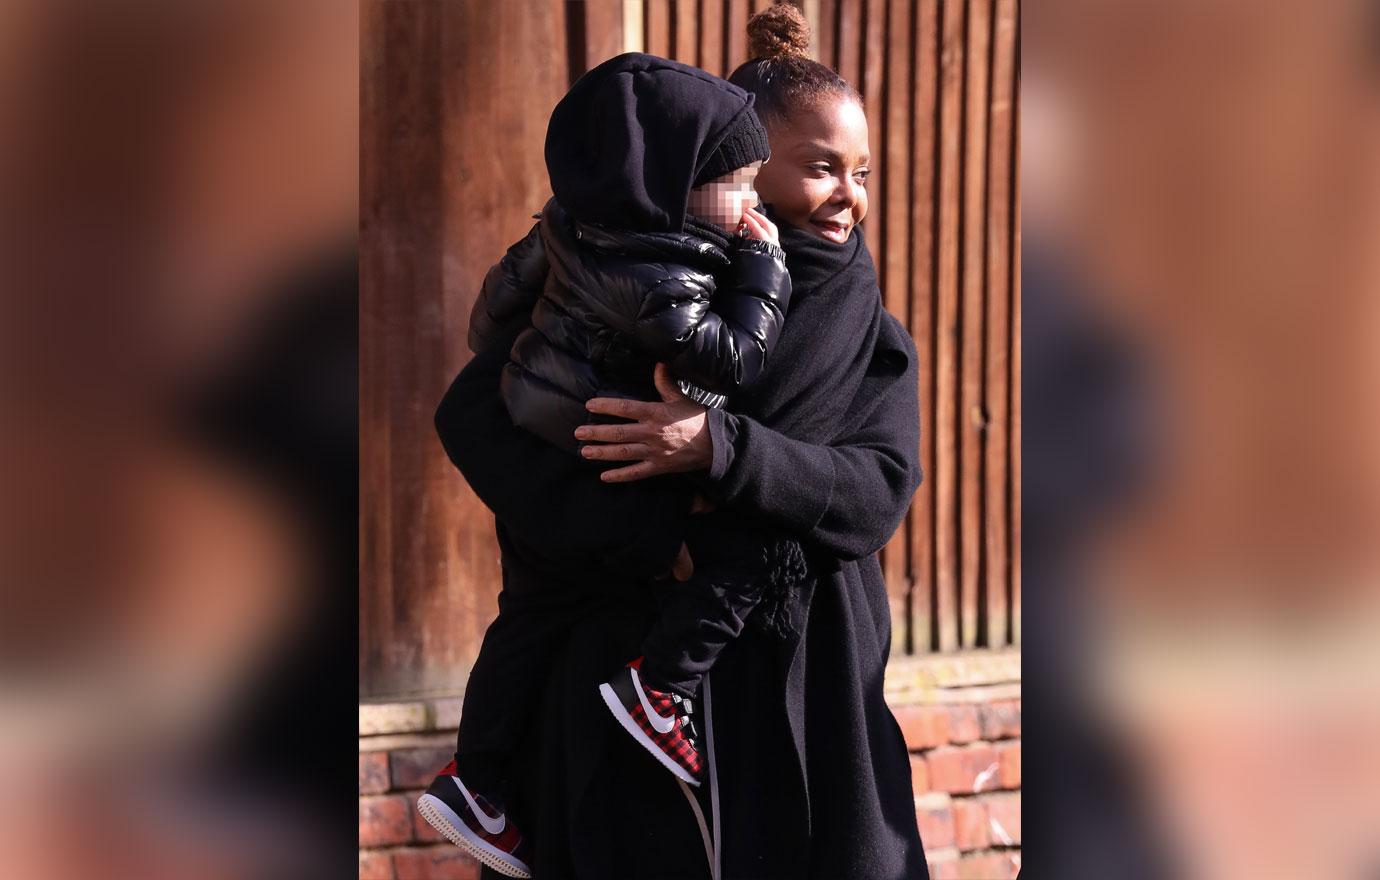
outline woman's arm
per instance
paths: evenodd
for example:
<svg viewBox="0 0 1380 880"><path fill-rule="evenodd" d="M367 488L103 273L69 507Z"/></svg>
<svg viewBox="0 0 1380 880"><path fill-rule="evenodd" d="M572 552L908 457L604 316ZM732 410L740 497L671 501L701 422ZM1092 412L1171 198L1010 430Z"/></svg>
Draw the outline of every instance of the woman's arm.
<svg viewBox="0 0 1380 880"><path fill-rule="evenodd" d="M654 577L670 570L681 546L691 490L668 487L663 491L643 491L643 487L610 485L600 481L597 469L512 424L498 392L499 377L507 359L508 345L489 346L475 356L451 384L435 415L436 428L447 454L477 494L505 526L552 557L576 565L604 565L631 577Z"/></svg>
<svg viewBox="0 0 1380 880"><path fill-rule="evenodd" d="M709 429L716 450L708 481L710 494L722 504L755 510L774 523L844 559L858 559L878 551L896 531L920 482L918 408L915 379L913 375L892 383L864 423L827 446L794 440L746 416L716 411L709 414Z"/></svg>
<svg viewBox="0 0 1380 880"><path fill-rule="evenodd" d="M794 440L746 416L705 409L687 400L652 403L596 399L588 404L591 411L637 419L631 424L585 425L576 432L578 438L610 445L586 445L584 455L592 460L636 462L603 475L609 481L637 480L663 473L707 469L706 490L720 506L730 505L756 512L770 522L844 559L862 558L876 551L895 533L920 482L918 399L914 356L903 374L884 385L859 424L828 445ZM664 367L658 367L658 384L666 397Z"/></svg>

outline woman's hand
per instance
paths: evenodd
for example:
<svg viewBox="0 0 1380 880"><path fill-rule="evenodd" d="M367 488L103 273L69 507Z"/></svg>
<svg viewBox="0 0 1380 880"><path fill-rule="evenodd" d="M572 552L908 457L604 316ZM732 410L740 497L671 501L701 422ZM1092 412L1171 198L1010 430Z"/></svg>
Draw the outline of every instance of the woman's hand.
<svg viewBox="0 0 1380 880"><path fill-rule="evenodd" d="M744 213L741 225L748 237L767 241L780 247L778 228L766 216L754 208L746 208Z"/></svg>
<svg viewBox="0 0 1380 880"><path fill-rule="evenodd" d="M606 482L630 482L664 474L707 470L712 462L712 442L708 428L705 408L683 395L664 364L656 364L653 381L662 398L661 403L614 398L593 398L585 404L590 412L631 419L632 423L584 425L575 430L575 438L586 443L580 453L587 459L601 461L627 461L635 464L603 472L600 478Z"/></svg>

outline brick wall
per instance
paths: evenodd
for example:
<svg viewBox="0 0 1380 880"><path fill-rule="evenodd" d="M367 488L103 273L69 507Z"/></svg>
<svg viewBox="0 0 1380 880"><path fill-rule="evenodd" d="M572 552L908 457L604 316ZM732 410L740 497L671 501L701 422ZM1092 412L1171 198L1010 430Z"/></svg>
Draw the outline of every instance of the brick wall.
<svg viewBox="0 0 1380 880"><path fill-rule="evenodd" d="M1019 652L1008 650L893 660L887 671L887 694L910 750L917 820L930 863L932 880L1004 880L1015 877L1020 867L1021 702ZM451 759L461 703L457 697L360 705L359 793L359 880L476 880L480 866L435 833L415 812L415 800L441 766Z"/></svg>

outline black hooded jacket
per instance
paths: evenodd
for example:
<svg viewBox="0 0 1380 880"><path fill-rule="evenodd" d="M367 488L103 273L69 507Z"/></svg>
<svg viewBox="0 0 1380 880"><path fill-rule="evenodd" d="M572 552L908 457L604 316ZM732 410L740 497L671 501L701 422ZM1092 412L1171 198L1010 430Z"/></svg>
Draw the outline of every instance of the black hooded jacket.
<svg viewBox="0 0 1380 880"><path fill-rule="evenodd" d="M575 450L574 429L589 420L583 403L594 396L657 398L650 379L655 362L666 362L689 396L709 406L722 406L726 396L749 386L758 378L781 331L792 288L781 248L767 242L730 237L688 215L686 205L696 175L743 113L752 113L752 96L725 81L678 63L634 53L611 59L584 76L554 110L545 147L555 197L543 210L538 224L489 271L470 320L469 346L476 353L506 341L513 322L532 320L513 345L502 381L502 395L514 423L567 450Z"/></svg>

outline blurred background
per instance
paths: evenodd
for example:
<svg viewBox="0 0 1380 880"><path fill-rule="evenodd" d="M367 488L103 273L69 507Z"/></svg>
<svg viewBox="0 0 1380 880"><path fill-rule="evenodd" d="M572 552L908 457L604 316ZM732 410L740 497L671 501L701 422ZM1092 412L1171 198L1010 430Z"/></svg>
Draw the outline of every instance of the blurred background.
<svg viewBox="0 0 1380 880"><path fill-rule="evenodd" d="M746 21L766 0L515 0L501 4L471 0L365 0L361 20L360 538L361 872L371 878L402 876L421 865L437 876L470 877L474 867L412 815L411 803L453 752L460 693L495 606L500 579L492 516L449 462L435 434L431 415L467 357L468 316L487 271L527 230L550 195L543 151L550 110L584 71L624 51L647 51L727 75L747 58ZM1020 645L1019 350L1016 108L1018 1L819 0L798 3L812 27L814 56L838 70L863 96L871 138L870 209L864 225L888 309L910 329L920 355L924 482L903 525L882 554L893 622L892 703L909 738L921 835L940 874L1010 878L1020 865Z"/></svg>
<svg viewBox="0 0 1380 880"><path fill-rule="evenodd" d="M1380 455L1380 3L1343 0L1312 2L1209 0L1105 3L1047 0L1024 21L1022 115L1024 350L1025 648L1032 791L1048 792L1049 808L1031 814L1030 865L1051 857L1058 877L1372 878L1380 875Z"/></svg>
<svg viewBox="0 0 1380 880"><path fill-rule="evenodd" d="M352 637L356 593L357 13L339 0L162 3L7 0L0 4L0 288L0 461L0 876L9 878L346 877L353 855L349 769L353 720Z"/></svg>

